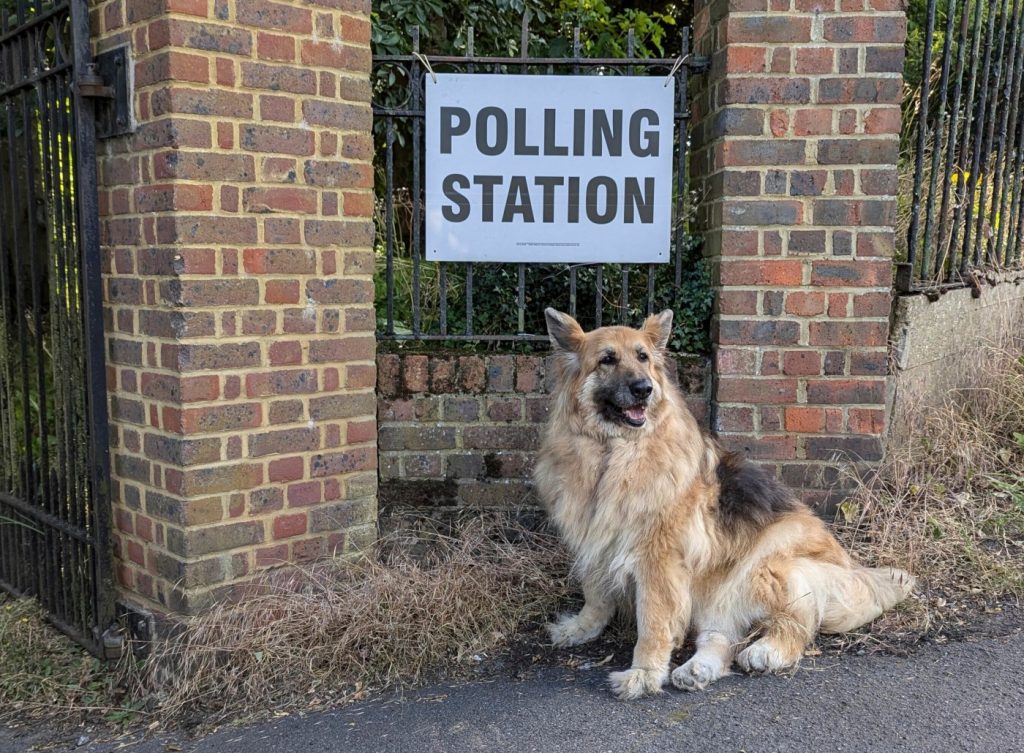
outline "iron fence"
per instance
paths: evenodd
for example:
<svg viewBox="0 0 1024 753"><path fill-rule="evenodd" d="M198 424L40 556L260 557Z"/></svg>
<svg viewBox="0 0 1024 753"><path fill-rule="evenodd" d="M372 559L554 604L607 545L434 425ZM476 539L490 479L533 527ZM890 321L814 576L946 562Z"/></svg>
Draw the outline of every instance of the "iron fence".
<svg viewBox="0 0 1024 753"><path fill-rule="evenodd" d="M974 271L1020 266L1024 234L1024 108L1021 101L1024 76L1024 0L927 0L919 92L915 92L910 109L914 164L912 200L907 231L907 261L898 268L897 288L902 291L972 284Z"/></svg>
<svg viewBox="0 0 1024 753"><path fill-rule="evenodd" d="M108 458L93 103L82 94L91 62L87 0L1 0L0 5L0 343L0 587L14 594L37 596L52 622L96 653L103 654L104 633L114 620L114 592L111 567Z"/></svg>
<svg viewBox="0 0 1024 753"><path fill-rule="evenodd" d="M692 202L687 185L687 126L690 116L686 98L688 75L707 69L707 60L690 54L688 29L683 34L679 58L635 58L633 31L629 32L626 58L584 58L580 52L579 29L575 29L572 57L558 58L475 56L472 29L468 31L466 56L421 56L418 29L412 28L413 55L382 55L374 57L374 127L378 143L378 202L377 221L378 297L378 339L386 340L520 342L546 342L542 313L545 305L561 306L590 327L617 321L623 323L654 311L656 307L676 304L695 245L687 232L687 218ZM425 75L433 72L510 73L593 75L659 75L676 79L672 252L669 264L490 264L428 261L424 255L423 145L425 112ZM515 289L515 301L499 302L510 289ZM528 31L525 24L521 49L525 50ZM481 297L488 298L486 307L477 303Z"/></svg>

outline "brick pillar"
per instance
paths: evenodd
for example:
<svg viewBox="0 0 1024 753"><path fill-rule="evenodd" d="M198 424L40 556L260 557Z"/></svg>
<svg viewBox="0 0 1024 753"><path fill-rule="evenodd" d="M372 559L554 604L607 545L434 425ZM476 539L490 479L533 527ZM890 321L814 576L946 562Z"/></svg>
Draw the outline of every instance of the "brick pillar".
<svg viewBox="0 0 1024 753"><path fill-rule="evenodd" d="M108 0L93 4L92 20L97 49L129 44L134 68L134 134L101 143L100 171L113 455L116 551L120 586L132 597L163 611L195 614L216 598L235 596L254 574L274 565L353 551L375 537L376 452L373 282L369 0Z"/></svg>
<svg viewBox="0 0 1024 753"><path fill-rule="evenodd" d="M695 79L693 171L703 198L699 218L719 288L714 324L715 412L712 424L724 442L771 466L812 504L825 504L836 475L836 453L869 463L879 459L885 420L888 318L890 310L905 19L901 0L696 0L695 39L698 52L712 57L711 73Z"/></svg>

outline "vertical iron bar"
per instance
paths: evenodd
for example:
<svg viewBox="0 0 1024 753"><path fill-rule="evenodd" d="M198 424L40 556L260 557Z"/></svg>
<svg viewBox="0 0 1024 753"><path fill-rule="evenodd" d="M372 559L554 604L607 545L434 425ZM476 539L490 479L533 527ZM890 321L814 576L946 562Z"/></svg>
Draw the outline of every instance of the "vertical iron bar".
<svg viewBox="0 0 1024 753"><path fill-rule="evenodd" d="M0 232L0 345L3 349L0 353L0 430L4 431L0 443L0 448L3 452L2 463L4 487L16 493L19 459L17 451L17 427L15 417L17 397L13 385L15 379L12 344L12 327L8 319L9 298L15 286L8 278L9 263L13 256L13 249L5 242L8 236ZM19 551L17 526L0 524L0 564L3 568L3 578L14 588L19 588L17 569ZM0 192L0 218L15 217L14 193L3 186ZM0 150L0 178L7 176L13 181L16 170L10 159L12 153ZM0 65L6 65L6 60L0 58ZM4 27L6 30L6 14L4 14Z"/></svg>
<svg viewBox="0 0 1024 753"><path fill-rule="evenodd" d="M1020 246L1024 241L1024 117L1020 117L1017 132L1017 153L1013 168L1013 194L1009 216L1009 225L1010 237L1008 241L1007 258L1013 257L1011 262L1015 262L1021 258L1022 250Z"/></svg>
<svg viewBox="0 0 1024 753"><path fill-rule="evenodd" d="M947 16L943 46L943 61L939 87L940 98L938 111L939 119L933 131L932 158L923 242L924 253L918 279L925 280L931 279L932 243L932 232L934 228L934 216L936 193L938 182L940 157L948 140L947 129L950 121L947 106L950 70L953 56L953 32L956 13L953 0L949 0L946 7ZM944 178L944 184L948 182L948 173Z"/></svg>
<svg viewBox="0 0 1024 753"><path fill-rule="evenodd" d="M23 289L18 278L23 264L20 257L28 242L19 231L18 218L23 207L31 224L32 216L30 202L25 202L25 192L18 184L20 168L15 147L15 107L8 103L7 110L7 122L9 161L11 166L10 183L14 225L11 229L12 245L9 250L13 268L15 313L18 337L18 373L15 377L15 385L20 384L21 390L20 400L22 412L20 431L23 448L21 490L14 494L31 503L35 497L35 487L32 477L34 462L31 429L31 414L28 369L28 336L25 330L25 307L22 299ZM28 552L24 551L26 529L19 527L18 534L19 541L17 562L19 590L30 590L24 572ZM26 96L23 92L15 96L19 100Z"/></svg>
<svg viewBox="0 0 1024 753"><path fill-rule="evenodd" d="M936 281L940 280L943 268L949 259L950 269L955 265L955 259L950 257L954 249L952 234L959 214L958 207L954 209L954 221L947 230L947 218L951 196L952 180L958 145L959 125L962 114L960 107L962 95L963 78L968 42L968 31L970 0L964 0L961 11L957 53L957 70L948 140L945 165L942 201L939 216L939 229L937 235L937 249L934 274ZM940 248L943 253L937 253Z"/></svg>
<svg viewBox="0 0 1024 753"><path fill-rule="evenodd" d="M52 258L56 251L56 237L51 228L55 224L52 176L50 157L50 82L46 78L36 85L39 122L38 150L40 162L39 174L43 203L46 208L47 240L47 316L46 329L50 332L59 332L53 320L56 315L54 301L55 296L50 293L54 285L55 265ZM44 609L52 615L57 611L54 596L56 583L52 580L57 571L53 561L52 533L48 527L43 527L39 536L43 550L37 554L42 587L39 592L39 599ZM63 456L59 440L54 436L55 468L52 472L47 471L44 478L46 492L41 507L52 514L56 500L63 485L61 475L65 470L61 461ZM50 346L52 366L49 373L56 375L62 362L58 358L57 337L51 337ZM54 414L60 411L60 403L56 377L48 389L54 392L53 400ZM41 430L44 448L43 457L49 457L49 425ZM45 397L46 382L42 380L40 394ZM37 316L37 327L43 331L42 321ZM51 419L55 425L58 419L54 415ZM53 430L55 435L58 427L54 425Z"/></svg>
<svg viewBox="0 0 1024 753"><path fill-rule="evenodd" d="M931 67L932 61L932 46L934 38L936 10L936 0L928 0L927 16L924 46L923 70L918 115L917 139L910 225L908 232L908 254L907 261L911 269L916 272L918 239L920 220L923 180L924 154L927 141Z"/></svg>
<svg viewBox="0 0 1024 753"><path fill-rule="evenodd" d="M392 337L395 333L394 316L394 212L393 203L393 156L395 136L393 117L387 115L385 123L385 220L386 258L386 286L387 290L386 313L386 334Z"/></svg>
<svg viewBox="0 0 1024 753"><path fill-rule="evenodd" d="M439 329L441 335L448 335L447 309L448 284L447 275L447 267L446 262L438 262L439 290Z"/></svg>
<svg viewBox="0 0 1024 753"><path fill-rule="evenodd" d="M603 311L603 265L597 264L595 270L595 327L602 327Z"/></svg>
<svg viewBox="0 0 1024 753"><path fill-rule="evenodd" d="M525 334L525 281L526 265L520 262L517 266L517 334Z"/></svg>
<svg viewBox="0 0 1024 753"><path fill-rule="evenodd" d="M65 73L54 79L60 161L60 200L63 205L67 242L62 259L67 287L61 301L66 308L66 371L73 373L77 383L86 370L81 297L82 264L75 198L74 159L72 149L74 114L70 108L74 73ZM81 508L90 495L88 459L76 439L88 434L88 420L81 389L73 389L65 392L71 428L69 450L73 464L71 488L62 501L62 518L83 528L84 524ZM62 617L69 623L74 623L76 610L83 600L70 574L78 572L71 541L65 533L55 535L62 575L61 580Z"/></svg>
<svg viewBox="0 0 1024 753"><path fill-rule="evenodd" d="M975 133L984 113L975 111L975 97L978 79L978 60L983 32L982 0L975 0L975 19L973 28L972 63L969 81L967 105L965 111L964 134L961 156L966 159L969 152L972 165L973 156L978 150L977 140L973 138L971 127L973 122ZM952 279L953 272L958 268L961 275L966 274L969 259L966 254L967 241L960 250L959 266L956 262L956 256L962 217L968 216L963 228L965 242L969 235L971 226L970 216L966 214L973 211L973 191L976 174L975 170L967 170L961 183L960 201L954 213L953 234L953 241L951 245L952 262L948 279Z"/></svg>
<svg viewBox="0 0 1024 753"><path fill-rule="evenodd" d="M677 148L676 199L674 203L675 214L674 221L674 247L673 252L675 256L674 284L672 300L673 309L679 309L682 284L682 270L687 183L687 135L688 113L686 92L688 71L686 65L682 65L679 69L676 94L677 120ZM684 57L689 54L689 28L684 28L681 41L681 53Z"/></svg>
<svg viewBox="0 0 1024 753"><path fill-rule="evenodd" d="M465 263L465 335L468 337L473 335L473 285L474 267L472 262ZM467 37L466 56L472 58L475 54L475 30L473 26L469 26L467 30ZM469 63L468 70L471 73L475 72L475 65Z"/></svg>
<svg viewBox="0 0 1024 753"><path fill-rule="evenodd" d="M35 160L38 152L35 122L39 91L38 86L25 91L22 96L23 151L26 156L26 184L23 189L28 198L29 220L28 224L29 262L29 299L33 324L29 333L32 337L32 349L34 353L34 376L37 388L36 428L39 446L36 470L38 474L33 502L42 509L46 509L51 493L48 439L48 425L46 403L49 392L46 375L43 311L41 297L41 283L39 266L40 242L36 232L35 201L37 197L37 180ZM31 562L38 563L40 559L38 536L30 536ZM41 593L41 567L29 567L33 574L34 594Z"/></svg>
<svg viewBox="0 0 1024 753"><path fill-rule="evenodd" d="M413 205L412 232L410 252L413 278L412 282L413 288L412 294L413 312L412 332L417 338L421 333L421 282L420 278L421 234L420 230L421 216L421 181L420 168L421 132L422 126L420 117L412 117L412 197ZM418 113L422 108L421 99L422 73L418 57L411 62L410 77L411 95L410 104L412 109ZM417 24L411 28L413 52L419 53L419 37L420 31Z"/></svg>
<svg viewBox="0 0 1024 753"><path fill-rule="evenodd" d="M997 100L996 111L999 112L999 104L1002 103L998 141L996 148L994 175L992 181L992 200L993 204L990 214L991 241L988 246L988 261L997 265L1001 263L1002 231L1002 218L999 212L1001 202L1003 170L1005 162L1006 138L1011 106L1011 93L1018 73L1017 56L1017 10L1019 6L1019 0L1014 0L1010 18L1014 19L1010 35L1010 50L1007 57L1010 67L1005 80L1002 100ZM1005 36L1008 21L1005 17L1006 8L1004 2L1004 20L1003 35ZM1001 45L1000 60L1002 65L1004 49ZM998 83L994 91L998 95ZM995 118L991 126L994 130Z"/></svg>
<svg viewBox="0 0 1024 753"><path fill-rule="evenodd" d="M574 319L577 315L577 267L574 265L570 265L569 270L570 290L569 313ZM572 56L574 61L572 70L574 75L579 75L580 71L580 67L578 61L580 57L580 27L577 25L573 27L573 48Z"/></svg>
<svg viewBox="0 0 1024 753"><path fill-rule="evenodd" d="M629 318L628 304L630 277L630 264L623 264L621 273L620 313L619 318L620 324L628 324ZM627 30L627 60L633 61L635 54L635 32L632 27ZM627 75L633 75L634 71L634 67L631 63L627 65Z"/></svg>
<svg viewBox="0 0 1024 753"><path fill-rule="evenodd" d="M1015 183L1012 167L1016 152L1021 146L1016 140L1016 123L1020 111L1021 83L1024 76L1024 10L1018 0L1014 1L1014 44L1010 57L1014 62L1012 81L1006 93L1009 106L1004 108L1004 119L1001 125L999 168L997 179L1001 186L996 214L998 221L997 243L995 257L997 262L1009 263L1010 249L1007 244L1007 255L1003 255L1004 240L1013 234L1009 221L1007 200L1010 195L1011 184ZM1011 167L1011 172L1007 172L1007 167Z"/></svg>
<svg viewBox="0 0 1024 753"><path fill-rule="evenodd" d="M577 270L575 265L571 265L569 269L569 315L575 318L577 309Z"/></svg>
<svg viewBox="0 0 1024 753"><path fill-rule="evenodd" d="M82 305L85 326L84 335L88 353L86 377L86 389L89 420L90 471L92 512L90 529L95 547L92 573L95 586L93 604L93 624L100 632L113 623L115 595L112 558L109 533L111 527L109 445L106 406L106 379L104 359L104 332L102 302L101 255L99 227L95 116L93 101L83 96L76 85L72 102L75 128L73 144L76 173L75 193L78 211L80 251L82 259ZM84 73L91 60L89 10L86 0L71 0L71 23L76 75Z"/></svg>
<svg viewBox="0 0 1024 753"><path fill-rule="evenodd" d="M518 263L517 268L517 334L525 334L525 281L526 267L525 263ZM521 75L528 75L528 67L525 62L528 56L529 32L530 13L527 7L523 12L521 28L520 57L524 62L521 68Z"/></svg>
<svg viewBox="0 0 1024 753"><path fill-rule="evenodd" d="M619 318L620 324L628 324L628 292L630 271L628 264L623 264L621 271L620 311Z"/></svg>
<svg viewBox="0 0 1024 753"><path fill-rule="evenodd" d="M981 147L983 155L979 178L981 182L981 195L979 204L973 255L974 264L979 265L982 261L981 251L984 238L985 221L990 217L986 207L989 169L991 164L996 118L999 103L998 96L1002 78L1007 26L1006 12L1009 0L1002 0L1000 14L1002 22L994 83L987 75L985 79L986 98L991 91L991 110L988 120L988 130ZM989 14L993 27L995 22L994 8Z"/></svg>

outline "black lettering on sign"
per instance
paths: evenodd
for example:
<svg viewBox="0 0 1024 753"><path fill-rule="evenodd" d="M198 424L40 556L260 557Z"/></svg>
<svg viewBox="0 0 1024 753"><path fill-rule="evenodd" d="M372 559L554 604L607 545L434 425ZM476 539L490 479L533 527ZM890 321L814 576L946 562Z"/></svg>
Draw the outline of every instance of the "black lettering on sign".
<svg viewBox="0 0 1024 753"><path fill-rule="evenodd" d="M639 181L633 177L627 177L625 181L624 194L624 222L628 224L634 223L634 212L639 216L641 224L653 224L655 179L651 177L645 178L643 192L640 191Z"/></svg>
<svg viewBox="0 0 1024 753"><path fill-rule="evenodd" d="M570 177L568 180L568 223L579 223L580 184L580 177Z"/></svg>
<svg viewBox="0 0 1024 753"><path fill-rule="evenodd" d="M470 127L470 116L468 111L460 107L440 107L441 122L440 141L440 150L442 154L452 154L452 137L467 134Z"/></svg>
<svg viewBox="0 0 1024 753"><path fill-rule="evenodd" d="M565 181L561 176L537 176L534 180L535 184L542 188L542 221L545 223L553 223L555 203L554 192L555 187L563 185Z"/></svg>
<svg viewBox="0 0 1024 753"><path fill-rule="evenodd" d="M646 109L640 109L633 113L630 119L630 149L633 154L638 157L658 156L659 152L660 133L657 129L659 122L658 115L654 110ZM647 121L653 128L642 132L642 121Z"/></svg>
<svg viewBox="0 0 1024 753"><path fill-rule="evenodd" d="M611 123L608 118L608 112L604 110L594 110L592 114L593 122L592 152L594 156L603 156L606 146L609 156L618 157L622 156L622 130L623 114L622 110L616 109L611 111Z"/></svg>
<svg viewBox="0 0 1024 753"><path fill-rule="evenodd" d="M470 212L470 204L468 199L456 189L469 190L470 182L466 176L458 174L450 174L443 179L442 190L446 198L454 203L454 207L450 205L442 206L442 214L445 220L452 222L461 222L469 218Z"/></svg>
<svg viewBox="0 0 1024 753"><path fill-rule="evenodd" d="M568 155L568 147L555 144L557 111L554 109L544 109L544 156L564 156Z"/></svg>
<svg viewBox="0 0 1024 753"><path fill-rule="evenodd" d="M526 179L524 176L512 176L510 180L509 190L502 218L502 223L511 223L516 215L521 215L525 223L534 223L534 215Z"/></svg>
<svg viewBox="0 0 1024 753"><path fill-rule="evenodd" d="M616 215L618 195L617 185L612 178L605 176L597 176L588 181L586 196L586 206L587 218L595 224L607 224L613 221ZM604 187L604 202L598 202L598 190ZM603 203L603 211L598 205Z"/></svg>
<svg viewBox="0 0 1024 753"><path fill-rule="evenodd" d="M474 184L482 186L482 214L481 219L485 222L493 222L494 216L494 187L503 183L502 176L475 175L473 179Z"/></svg>
<svg viewBox="0 0 1024 753"><path fill-rule="evenodd" d="M525 108L516 108L514 112L514 154L518 156L535 156L539 154L539 147L526 144L526 112Z"/></svg>
<svg viewBox="0 0 1024 753"><path fill-rule="evenodd" d="M476 129L476 139L478 152L487 156L497 156L506 150L508 141L508 122L507 115L501 108L491 106L481 109L477 116ZM488 141L488 132L491 128L488 124L490 120L494 121L495 138L493 144Z"/></svg>

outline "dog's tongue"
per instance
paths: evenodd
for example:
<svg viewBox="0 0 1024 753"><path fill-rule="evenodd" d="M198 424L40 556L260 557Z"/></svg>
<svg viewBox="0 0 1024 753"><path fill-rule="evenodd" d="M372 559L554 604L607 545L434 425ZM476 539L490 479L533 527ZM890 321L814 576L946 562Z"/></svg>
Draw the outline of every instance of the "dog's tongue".
<svg viewBox="0 0 1024 753"><path fill-rule="evenodd" d="M638 422L645 420L645 408L642 406L634 406L624 410L624 413L631 421Z"/></svg>

